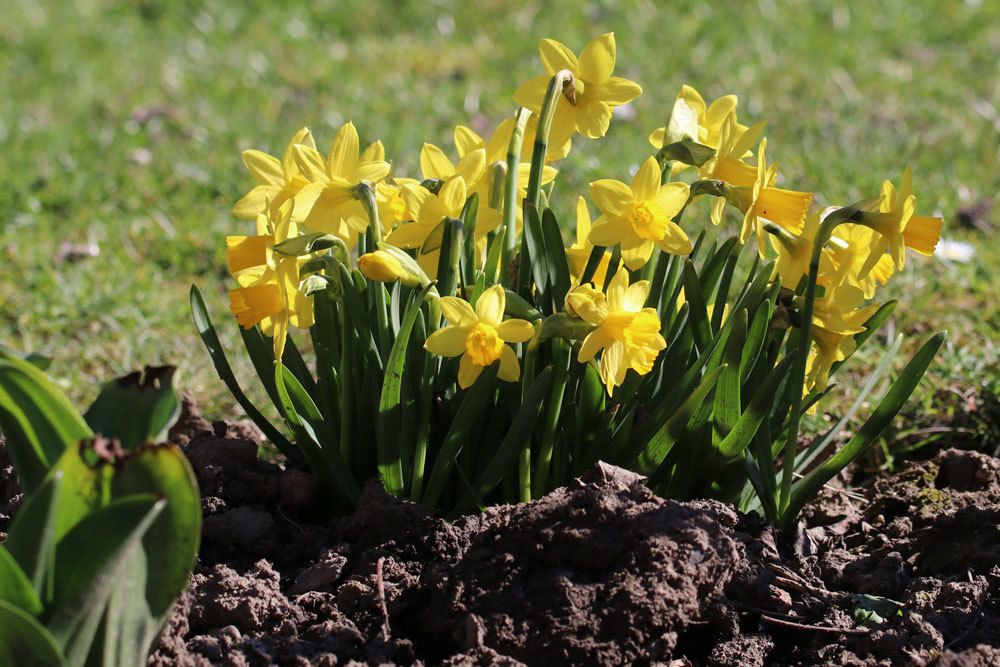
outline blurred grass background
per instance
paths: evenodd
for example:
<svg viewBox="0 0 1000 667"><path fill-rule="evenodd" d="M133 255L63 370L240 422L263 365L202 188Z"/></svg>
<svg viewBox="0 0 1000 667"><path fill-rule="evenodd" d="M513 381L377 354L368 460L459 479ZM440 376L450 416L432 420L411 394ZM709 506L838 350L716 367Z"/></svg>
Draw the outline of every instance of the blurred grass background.
<svg viewBox="0 0 1000 667"><path fill-rule="evenodd" d="M817 192L818 204L845 203L877 193L880 182L912 164L920 210L946 218L945 237L973 244L977 255L969 262L911 257L906 271L882 294L902 300L887 334L905 333L911 351L929 331L946 327L953 335L918 400L918 411L948 410L940 401L991 384L996 393L1000 319L993 205L1000 185L1000 77L995 76L1000 43L1000 3L968 0L853 2L629 2L561 0L404 1L338 0L292 3L249 0L240 3L154 0L5 0L0 41L0 343L54 356L53 374L77 401L94 396L101 381L146 363L177 363L182 387L196 394L209 416L232 414L233 406L191 326L186 297L191 282L204 288L232 357L238 356L236 328L225 312L224 235L249 229L228 213L233 202L252 185L240 161L240 150L254 146L275 154L301 125L310 126L324 150L342 122L353 119L365 141L381 138L399 173L414 173L423 140L450 147L452 126L464 122L485 133L514 107L511 96L518 83L539 72L537 40L551 35L577 51L600 32L616 31L619 73L641 82L646 93L614 122L606 141L577 143L556 187L565 222L578 193L595 177L624 178L650 151L645 135L662 122L681 83L691 83L709 97L738 93L742 119L768 119L769 157L781 162L788 184ZM684 220L690 230L708 223L704 209Z"/></svg>

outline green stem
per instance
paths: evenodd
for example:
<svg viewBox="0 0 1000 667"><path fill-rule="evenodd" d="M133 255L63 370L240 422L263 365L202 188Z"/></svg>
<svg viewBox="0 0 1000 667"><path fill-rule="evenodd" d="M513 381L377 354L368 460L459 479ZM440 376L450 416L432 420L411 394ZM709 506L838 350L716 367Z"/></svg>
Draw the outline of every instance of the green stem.
<svg viewBox="0 0 1000 667"><path fill-rule="evenodd" d="M553 339L553 350L556 356L553 383L551 387L547 413L543 429L533 482L535 499L541 497L547 490L548 479L556 437L556 432L569 374L569 364L570 356L568 346L557 339Z"/></svg>
<svg viewBox="0 0 1000 667"><path fill-rule="evenodd" d="M507 176L504 182L503 197L503 223L505 231L503 251L501 255L500 278L502 285L510 287L510 281L507 270L510 264L517 246L516 239L517 183L525 129L531 113L526 109L520 107L515 114L513 127L507 155L506 172Z"/></svg>
<svg viewBox="0 0 1000 667"><path fill-rule="evenodd" d="M531 479L532 475L531 466L531 439L529 436L523 445L518 458L519 473L518 480L519 502L530 502L532 498L532 492ZM529 387L535 375L536 349L526 348L524 355L524 367L521 381L522 393L522 403L525 398Z"/></svg>
<svg viewBox="0 0 1000 667"><path fill-rule="evenodd" d="M414 455L411 489L411 500L419 503L423 488L431 423L431 410L433 395L433 382L436 366L436 360L428 355L424 360L423 372L420 381L420 393L418 405L418 421ZM441 319L440 302L436 299L428 299L427 304L428 322L427 331L431 332L437 329Z"/></svg>
<svg viewBox="0 0 1000 667"><path fill-rule="evenodd" d="M830 237L833 229L844 220L836 215L830 215L821 225L817 232L812 249L801 317L800 332L794 365L789 381L792 394L792 404L783 457L782 478L778 507L779 515L783 515L789 506L802 409L802 392L811 344L811 330L820 260L823 247Z"/></svg>
<svg viewBox="0 0 1000 667"><path fill-rule="evenodd" d="M559 98L563 93L564 87L573 81L573 74L568 70L559 70L550 80L540 111L533 149L526 200L537 209L539 204L541 180L552 122Z"/></svg>
<svg viewBox="0 0 1000 667"><path fill-rule="evenodd" d="M353 428L354 410L353 397L355 393L355 387L351 386L355 380L353 367L355 352L353 348L354 333L345 311L340 318L341 331L340 336L342 345L341 362L340 413L341 419L339 448L342 457L350 467L352 459L353 441Z"/></svg>
<svg viewBox="0 0 1000 667"><path fill-rule="evenodd" d="M376 250L382 239L381 234L381 226L374 189L367 182L361 182L356 187L356 196L365 210L369 221L369 228L368 232L371 236L373 241L371 250ZM384 289L380 283L375 283L373 292L378 330L377 335L380 353L385 357L388 353L390 345L389 338L388 313Z"/></svg>

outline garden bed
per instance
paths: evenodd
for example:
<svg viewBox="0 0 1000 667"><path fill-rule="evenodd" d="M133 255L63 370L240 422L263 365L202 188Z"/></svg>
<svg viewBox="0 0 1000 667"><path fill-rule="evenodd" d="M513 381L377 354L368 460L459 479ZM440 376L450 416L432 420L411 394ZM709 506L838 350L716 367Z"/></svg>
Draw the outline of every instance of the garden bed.
<svg viewBox="0 0 1000 667"><path fill-rule="evenodd" d="M292 462L283 469L260 459L252 428L208 423L189 411L173 433L192 461L202 491L205 520L200 558L189 590L182 598L149 664L330 665L348 662L452 664L611 664L657 662L680 665L825 664L998 664L1000 648L1000 460L978 453L950 449L859 490L830 490L804 513L804 529L793 547L780 548L770 525L716 501L676 502L656 498L633 473L599 464L574 484L527 505L493 507L482 514L447 523L369 483L354 515L328 525L319 519L322 500L318 482ZM0 534L17 504L17 490L10 466L0 460ZM893 605L882 597L902 603L902 615L892 615Z"/></svg>

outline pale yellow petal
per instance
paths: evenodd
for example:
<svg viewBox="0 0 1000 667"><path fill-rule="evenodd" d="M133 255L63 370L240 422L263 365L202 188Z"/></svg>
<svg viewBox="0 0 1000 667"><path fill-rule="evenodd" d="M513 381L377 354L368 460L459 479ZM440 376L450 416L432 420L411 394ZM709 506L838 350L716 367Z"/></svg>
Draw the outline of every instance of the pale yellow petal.
<svg viewBox="0 0 1000 667"><path fill-rule="evenodd" d="M625 347L623 343L619 341L614 341L609 346L605 347L600 360L599 369L599 374L606 388L608 395L611 396L615 386L619 385L624 376L626 368L626 360Z"/></svg>
<svg viewBox="0 0 1000 667"><path fill-rule="evenodd" d="M468 330L468 326L446 326L432 333L425 341L424 348L433 354L446 357L455 357L464 353Z"/></svg>
<svg viewBox="0 0 1000 667"><path fill-rule="evenodd" d="M466 353L461 357L458 376L459 385L462 389L466 389L473 384L485 368L474 363L470 356Z"/></svg>
<svg viewBox="0 0 1000 667"><path fill-rule="evenodd" d="M251 149L243 151L242 158L244 163L254 180L263 185L282 186L284 182L284 176L281 163L277 158L258 150Z"/></svg>
<svg viewBox="0 0 1000 667"><path fill-rule="evenodd" d="M626 291L629 285L629 274L625 267L620 267L612 278L606 290L606 297L609 311L613 312L623 309L624 300Z"/></svg>
<svg viewBox="0 0 1000 667"><path fill-rule="evenodd" d="M452 217L458 217L465 203L467 195L467 190L465 181L461 177L456 175L451 178L442 186L438 196L447 214Z"/></svg>
<svg viewBox="0 0 1000 667"><path fill-rule="evenodd" d="M620 106L628 103L640 96L642 92L641 86L633 81L620 77L612 77L605 82L594 86L595 90L592 90L595 98L602 100L613 107Z"/></svg>
<svg viewBox="0 0 1000 667"><path fill-rule="evenodd" d="M610 343L611 339L606 335L602 329L598 328L591 332L583 341L578 356L578 362L585 363L593 359L597 352Z"/></svg>
<svg viewBox="0 0 1000 667"><path fill-rule="evenodd" d="M506 343L521 343L526 342L534 336L534 329L530 323L525 320L511 319L500 323L496 328L498 334Z"/></svg>
<svg viewBox="0 0 1000 667"><path fill-rule="evenodd" d="M465 180L467 187L476 184L483 177L486 167L486 152L484 148L480 148L466 154L459 162L454 171Z"/></svg>
<svg viewBox="0 0 1000 667"><path fill-rule="evenodd" d="M520 366L516 355L513 349L509 346L505 345L502 350L499 362L500 363L497 376L501 380L509 382L517 382L520 377Z"/></svg>
<svg viewBox="0 0 1000 667"><path fill-rule="evenodd" d="M576 214L576 241L578 245L583 246L588 245L588 239L591 229L591 218L588 206L584 197L580 196L577 201Z"/></svg>
<svg viewBox="0 0 1000 667"><path fill-rule="evenodd" d="M637 312L643 309L650 290L650 282L647 280L640 280L628 287L625 292L623 304L624 310L631 312Z"/></svg>
<svg viewBox="0 0 1000 667"><path fill-rule="evenodd" d="M505 307L505 293L504 288L500 285L494 285L484 291L480 296L476 303L475 309L476 315L481 322L495 326L501 321Z"/></svg>
<svg viewBox="0 0 1000 667"><path fill-rule="evenodd" d="M618 244L624 240L628 240L636 238L634 232L622 216L618 216L608 218L606 217L599 218L591 230L587 241L592 245L606 247Z"/></svg>
<svg viewBox="0 0 1000 667"><path fill-rule="evenodd" d="M632 182L631 188L635 201L659 201L658 195L660 191L661 173L659 165L654 157L650 156L643 163L635 175ZM676 185L682 185L686 186L686 184L680 183Z"/></svg>
<svg viewBox="0 0 1000 667"><path fill-rule="evenodd" d="M385 160L385 151L384 146L381 141L375 141L366 148L360 155L360 160L362 163L371 162L381 162Z"/></svg>
<svg viewBox="0 0 1000 667"><path fill-rule="evenodd" d="M359 161L360 153L360 144L357 130L352 122L347 122L341 128L332 143L328 161L328 173L332 176L339 176L353 181Z"/></svg>
<svg viewBox="0 0 1000 667"><path fill-rule="evenodd" d="M565 69L576 72L579 66L577 57L567 46L553 39L542 39L539 46L540 58L542 63L545 68L549 78L559 71Z"/></svg>
<svg viewBox="0 0 1000 667"><path fill-rule="evenodd" d="M613 33L607 33L590 42L582 51L579 58L579 68L578 73L581 79L588 83L598 84L606 82L611 76L614 70L616 58L616 45Z"/></svg>
<svg viewBox="0 0 1000 667"><path fill-rule="evenodd" d="M537 113L540 112L541 106L545 96L549 82L551 76L539 76L530 79L519 87L514 94L514 100L520 105Z"/></svg>
<svg viewBox="0 0 1000 667"><path fill-rule="evenodd" d="M425 143L420 154L420 162L422 174L425 179L432 179L447 180L455 174L455 167L445 154L441 148L429 143Z"/></svg>
<svg viewBox="0 0 1000 667"><path fill-rule="evenodd" d="M327 179L326 166L326 161L323 157L315 148L302 144L297 144L292 147L292 155L299 172L305 178L312 183Z"/></svg>
<svg viewBox="0 0 1000 667"><path fill-rule="evenodd" d="M645 265L650 259L654 246L653 242L641 239L637 239L634 244L623 244L621 250L621 255L624 265L630 270L635 270Z"/></svg>
<svg viewBox="0 0 1000 667"><path fill-rule="evenodd" d="M454 143L459 156L463 157L467 154L479 148L484 148L485 144L482 139L475 131L468 127L460 125L455 127L454 136Z"/></svg>
<svg viewBox="0 0 1000 667"><path fill-rule="evenodd" d="M267 202L274 200L280 191L280 189L273 186L265 185L258 185L243 197L234 205L233 214L240 218L253 220L261 213L265 210Z"/></svg>
<svg viewBox="0 0 1000 667"><path fill-rule="evenodd" d="M624 215L633 201L633 193L631 188L623 182L611 179L602 179L589 183L590 197L605 216L615 216Z"/></svg>
<svg viewBox="0 0 1000 667"><path fill-rule="evenodd" d="M440 299L440 303L441 311L445 318L454 325L461 326L465 326L476 323L478 319L475 312L467 301L456 297L447 296Z"/></svg>
<svg viewBox="0 0 1000 667"><path fill-rule="evenodd" d="M612 107L604 101L594 101L582 107L577 107L574 116L577 131L585 137L593 139L605 136L609 127L612 116Z"/></svg>

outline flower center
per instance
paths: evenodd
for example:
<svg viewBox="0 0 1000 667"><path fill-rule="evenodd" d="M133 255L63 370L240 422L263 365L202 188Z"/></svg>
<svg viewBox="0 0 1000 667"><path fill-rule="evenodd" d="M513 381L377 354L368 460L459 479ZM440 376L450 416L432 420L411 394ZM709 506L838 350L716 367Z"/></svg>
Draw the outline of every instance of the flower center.
<svg viewBox="0 0 1000 667"><path fill-rule="evenodd" d="M627 219L635 234L644 240L657 241L662 239L666 231L666 215L656 215L649 202L638 202L633 205L627 215Z"/></svg>
<svg viewBox="0 0 1000 667"><path fill-rule="evenodd" d="M488 366L500 358L504 347L504 343L497 333L495 328L482 322L478 322L470 328L467 334L465 345L467 353L475 364L482 366Z"/></svg>
<svg viewBox="0 0 1000 667"><path fill-rule="evenodd" d="M631 342L629 329L637 313L620 311L609 314L602 324L602 328L608 336L617 341L621 341L627 344Z"/></svg>

